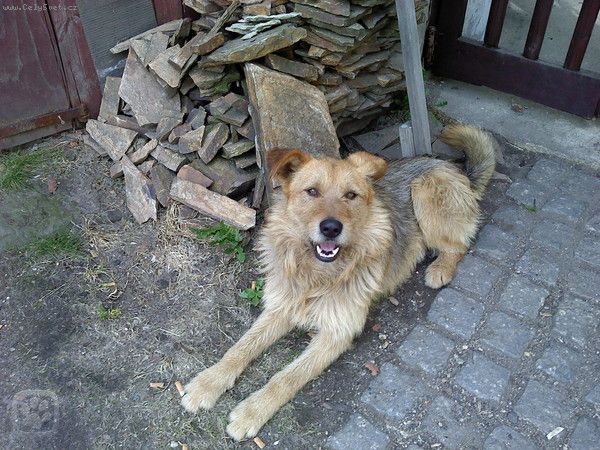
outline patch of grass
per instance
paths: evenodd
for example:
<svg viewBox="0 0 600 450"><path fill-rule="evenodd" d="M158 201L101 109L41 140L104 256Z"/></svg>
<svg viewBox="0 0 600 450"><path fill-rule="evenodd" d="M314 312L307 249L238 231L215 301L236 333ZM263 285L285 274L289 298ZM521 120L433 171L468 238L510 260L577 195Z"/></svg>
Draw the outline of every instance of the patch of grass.
<svg viewBox="0 0 600 450"><path fill-rule="evenodd" d="M446 100L442 100L438 102L437 102L435 106L438 107L444 107L448 105L448 102Z"/></svg>
<svg viewBox="0 0 600 450"><path fill-rule="evenodd" d="M210 243L223 248L224 253L234 255L241 264L246 260L246 253L242 245L244 237L241 231L233 227L222 222L220 223L203 229L192 227L190 229L193 234L199 239L204 240L210 238Z"/></svg>
<svg viewBox="0 0 600 450"><path fill-rule="evenodd" d="M58 230L47 236L36 238L27 245L26 251L35 257L41 257L61 254L65 254L74 256L80 254L82 250L82 241L81 236L74 231L65 227Z"/></svg>
<svg viewBox="0 0 600 450"><path fill-rule="evenodd" d="M253 282L251 288L246 288L239 293L240 297L245 299L253 306L258 306L261 302L264 292L264 278L260 278Z"/></svg>
<svg viewBox="0 0 600 450"><path fill-rule="evenodd" d="M42 162L46 152L38 151L33 153L29 153L19 149L9 152L4 155L0 156L0 190L8 191L21 189L28 185L29 181L38 167Z"/></svg>
<svg viewBox="0 0 600 450"><path fill-rule="evenodd" d="M107 308L103 305L99 305L96 311L98 316L100 320L110 320L119 319L123 314L121 308L113 308L111 307Z"/></svg>

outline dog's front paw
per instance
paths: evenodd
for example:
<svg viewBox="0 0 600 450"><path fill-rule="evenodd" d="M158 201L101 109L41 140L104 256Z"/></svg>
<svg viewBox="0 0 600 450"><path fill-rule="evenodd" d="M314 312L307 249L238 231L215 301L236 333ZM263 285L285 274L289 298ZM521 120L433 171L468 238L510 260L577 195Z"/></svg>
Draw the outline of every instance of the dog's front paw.
<svg viewBox="0 0 600 450"><path fill-rule="evenodd" d="M438 289L446 285L451 281L454 274L454 270L444 266L433 263L426 269L425 280L425 285L433 289Z"/></svg>
<svg viewBox="0 0 600 450"><path fill-rule="evenodd" d="M188 411L193 413L197 412L200 408L205 409L209 409L213 407L218 399L230 387L230 377L221 370L215 365L201 372L189 383L184 388L184 393L181 402L182 406Z"/></svg>
<svg viewBox="0 0 600 450"><path fill-rule="evenodd" d="M262 426L267 422L270 417L268 405L261 405L255 393L236 406L229 416L229 423L226 429L227 432L234 440L239 441L246 438L251 438L257 435Z"/></svg>

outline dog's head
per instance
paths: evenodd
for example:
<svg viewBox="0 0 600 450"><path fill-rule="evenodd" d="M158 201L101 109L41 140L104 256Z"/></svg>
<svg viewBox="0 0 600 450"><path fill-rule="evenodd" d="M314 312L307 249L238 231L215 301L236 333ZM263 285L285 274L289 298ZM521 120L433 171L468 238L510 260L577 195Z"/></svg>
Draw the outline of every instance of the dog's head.
<svg viewBox="0 0 600 450"><path fill-rule="evenodd" d="M287 200L286 207L286 214L294 228L294 234L299 235L306 244L311 246L317 259L326 263L332 262L349 250L360 245L362 239L367 239L365 231L371 214L371 206L374 196L373 181L382 177L386 172L387 164L384 160L366 152L354 153L344 160L327 158L319 159L299 150L272 150L267 154L271 177L281 183L283 192Z"/></svg>

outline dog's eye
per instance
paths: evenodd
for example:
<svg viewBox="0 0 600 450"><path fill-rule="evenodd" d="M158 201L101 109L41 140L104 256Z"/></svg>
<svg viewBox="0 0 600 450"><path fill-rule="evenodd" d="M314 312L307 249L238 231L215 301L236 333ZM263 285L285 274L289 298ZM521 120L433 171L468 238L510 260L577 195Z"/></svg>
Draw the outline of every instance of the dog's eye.
<svg viewBox="0 0 600 450"><path fill-rule="evenodd" d="M354 192L350 191L351 192L348 192L343 196L347 199L352 200L356 198L357 196L358 195Z"/></svg>
<svg viewBox="0 0 600 450"><path fill-rule="evenodd" d="M314 188L310 188L305 191L307 192L309 196L314 197L319 197L319 195L320 195L318 190Z"/></svg>

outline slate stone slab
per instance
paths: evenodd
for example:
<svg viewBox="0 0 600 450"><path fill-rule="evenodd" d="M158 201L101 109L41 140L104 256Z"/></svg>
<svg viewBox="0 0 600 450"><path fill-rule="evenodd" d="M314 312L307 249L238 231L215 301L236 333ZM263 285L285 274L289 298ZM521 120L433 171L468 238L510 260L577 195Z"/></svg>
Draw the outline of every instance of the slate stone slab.
<svg viewBox="0 0 600 450"><path fill-rule="evenodd" d="M107 153L113 161L119 161L129 148L138 133L135 131L107 124L93 119L88 119L86 126L86 130L94 141L98 143L101 147L105 149Z"/></svg>
<svg viewBox="0 0 600 450"><path fill-rule="evenodd" d="M544 206L542 207L541 211L545 213L550 213L561 217L564 219L571 221L576 221L581 218L587 206L586 202L572 197L561 196L552 199Z"/></svg>
<svg viewBox="0 0 600 450"><path fill-rule="evenodd" d="M594 271L584 267L578 266L573 266L567 275L567 286L572 292L578 295L595 301L596 302L600 302L599 275Z"/></svg>
<svg viewBox="0 0 600 450"><path fill-rule="evenodd" d="M120 99L118 94L121 78L117 77L107 76L105 80L105 84L103 92L102 99L98 116L98 120L105 122L108 117L116 117L118 114Z"/></svg>
<svg viewBox="0 0 600 450"><path fill-rule="evenodd" d="M528 206L529 207L538 208L544 204L549 196L549 193L547 188L539 184L524 180L525 181L515 181L505 193L519 204Z"/></svg>
<svg viewBox="0 0 600 450"><path fill-rule="evenodd" d="M518 320L511 317L501 312L493 312L490 316L488 321L481 332L482 337L481 341L489 347L499 351L512 358L520 358L529 343L534 336L534 332L529 327Z"/></svg>
<svg viewBox="0 0 600 450"><path fill-rule="evenodd" d="M150 178L155 190L157 201L164 207L168 207L172 203L170 195L170 190L175 174L160 164L153 166L150 170Z"/></svg>
<svg viewBox="0 0 600 450"><path fill-rule="evenodd" d="M507 387L510 373L507 369L495 363L480 353L474 353L472 361L468 362L461 370L456 377L456 383L474 395L483 400L496 402L500 401Z"/></svg>
<svg viewBox="0 0 600 450"><path fill-rule="evenodd" d="M563 426L570 418L574 410L573 406L563 394L532 379L527 385L525 390L515 406L515 411L520 419L527 421L536 427L539 431L545 435L559 426Z"/></svg>
<svg viewBox="0 0 600 450"><path fill-rule="evenodd" d="M536 368L543 371L550 376L562 382L567 383L574 381L581 367L586 362L582 354L558 343L552 343L544 352L536 364Z"/></svg>
<svg viewBox="0 0 600 450"><path fill-rule="evenodd" d="M518 450L536 450L539 448L518 432L504 425L495 428L485 441L483 448L485 450L507 450L511 449Z"/></svg>
<svg viewBox="0 0 600 450"><path fill-rule="evenodd" d="M475 448L477 447L472 443L478 439L477 432L475 428L464 420L457 405L446 397L441 396L434 399L426 410L426 415L422 425L422 429L433 436L446 447L452 449Z"/></svg>
<svg viewBox="0 0 600 450"><path fill-rule="evenodd" d="M402 371L391 363L386 363L381 368L379 375L372 381L367 389L361 397L361 401L369 405L391 419L400 420L406 416L416 405L418 399L425 394L425 390L417 378Z"/></svg>
<svg viewBox="0 0 600 450"><path fill-rule="evenodd" d="M307 36L307 33L305 29L288 24L284 24L270 30L260 33L254 37L249 39L245 39L239 38L228 41L222 46L204 58L200 64L204 67L215 65L238 63L255 60L283 48L288 47Z"/></svg>
<svg viewBox="0 0 600 450"><path fill-rule="evenodd" d="M467 255L459 265L457 272L451 284L462 288L477 294L482 297L486 296L491 290L496 281L498 280L501 274L501 269L477 256Z"/></svg>
<svg viewBox="0 0 600 450"><path fill-rule="evenodd" d="M531 226L536 216L536 213L532 212L521 206L508 206L498 209L492 216L491 220L505 231L519 235L527 234L531 230Z"/></svg>
<svg viewBox="0 0 600 450"><path fill-rule="evenodd" d="M569 448L573 450L585 450L600 449L600 425L599 421L588 417L584 417L579 420L569 441Z"/></svg>
<svg viewBox="0 0 600 450"><path fill-rule="evenodd" d="M554 326L552 332L566 343L580 347L585 347L591 339L595 339L597 327L600 322L600 310L589 304L585 301L571 296L566 296L560 303L554 318Z"/></svg>
<svg viewBox="0 0 600 450"><path fill-rule="evenodd" d="M446 288L438 293L427 315L428 320L441 326L450 332L466 339L470 338L473 333L480 322L484 311L484 305L469 298L452 288Z"/></svg>
<svg viewBox="0 0 600 450"><path fill-rule="evenodd" d="M384 433L373 426L369 421L359 414L353 414L344 427L327 440L327 447L336 450L346 450L350 448L358 448L368 450L378 450L386 448L390 441L389 437Z"/></svg>
<svg viewBox="0 0 600 450"><path fill-rule="evenodd" d="M527 179L531 181L546 185L556 186L567 173L564 164L554 161L546 159L539 159L534 165L528 174Z"/></svg>
<svg viewBox="0 0 600 450"><path fill-rule="evenodd" d="M568 225L552 220L543 220L536 225L530 237L530 239L542 247L550 247L558 251L562 251L568 248L573 239L574 233L574 229L573 225Z"/></svg>
<svg viewBox="0 0 600 450"><path fill-rule="evenodd" d="M509 280L507 285L500 297L498 304L502 309L513 312L533 320L536 318L538 313L549 293L546 289L531 282L524 277L519 275L513 275Z"/></svg>
<svg viewBox="0 0 600 450"><path fill-rule="evenodd" d="M163 118L169 116L176 117L180 115L180 97L176 90L174 93L163 87L157 80L156 76L147 70L133 50L130 50L126 63L119 90L119 96L130 105L140 126L144 126L150 124L157 124Z"/></svg>
<svg viewBox="0 0 600 450"><path fill-rule="evenodd" d="M389 127L355 136L353 138L365 151L374 152L379 152L398 140L399 136L398 125L394 125Z"/></svg>
<svg viewBox="0 0 600 450"><path fill-rule="evenodd" d="M251 115L256 133L258 147L261 153L276 148L298 148L311 153L316 156L326 156L339 158L339 143L324 95L319 89L288 75L271 70L255 64L245 64L245 71L250 103L252 107Z"/></svg>
<svg viewBox="0 0 600 450"><path fill-rule="evenodd" d="M529 249L518 262L516 267L517 273L527 274L535 279L551 285L555 285L560 271L559 263L563 258L550 252L545 251L538 249Z"/></svg>
<svg viewBox="0 0 600 450"><path fill-rule="evenodd" d="M597 384L587 395L585 398L586 401L594 405L598 408L600 408L600 384Z"/></svg>
<svg viewBox="0 0 600 450"><path fill-rule="evenodd" d="M397 351L400 358L408 365L419 368L431 374L434 374L443 369L453 349L455 344L452 340L445 337L440 334L421 325L417 325L407 337Z"/></svg>
<svg viewBox="0 0 600 450"><path fill-rule="evenodd" d="M131 212L137 222L141 224L151 219L156 221L157 217L157 207L156 194L153 186L149 179L136 168L134 164L125 156L121 160L121 165L125 180L126 203L128 208Z"/></svg>
<svg viewBox="0 0 600 450"><path fill-rule="evenodd" d="M585 227L587 231L596 232L596 233L600 233L600 212L599 212L595 214L586 222L586 223Z"/></svg>
<svg viewBox="0 0 600 450"><path fill-rule="evenodd" d="M578 258L595 267L600 269L600 237L596 236L585 236L578 245L576 249L575 254Z"/></svg>

